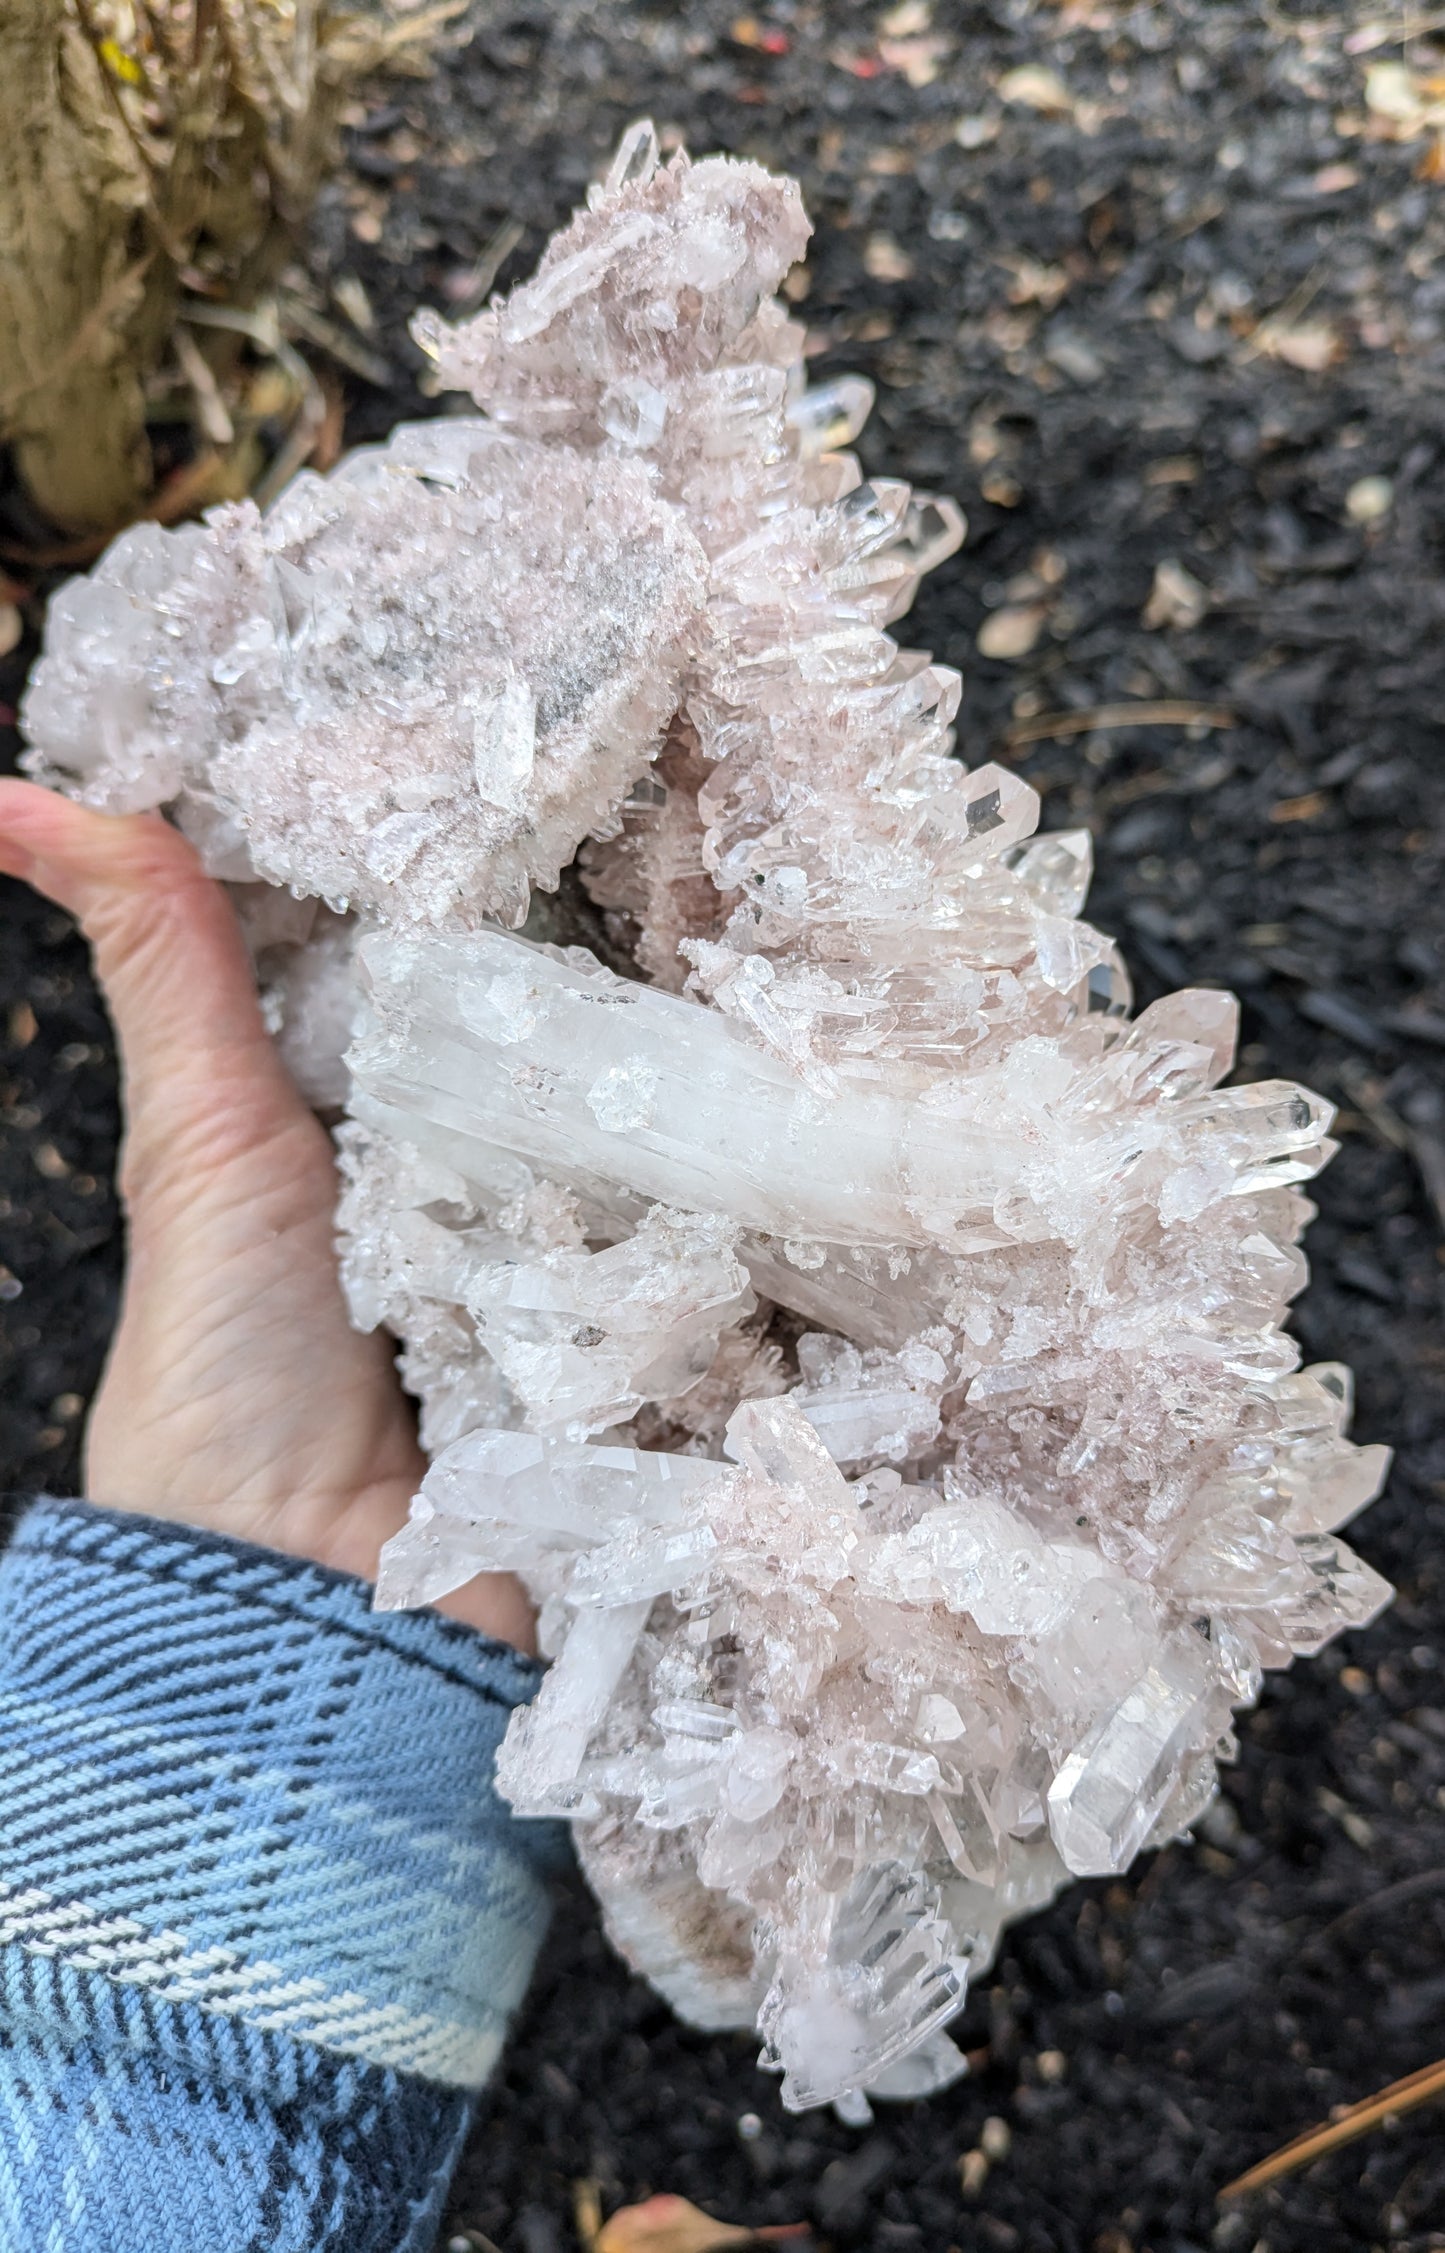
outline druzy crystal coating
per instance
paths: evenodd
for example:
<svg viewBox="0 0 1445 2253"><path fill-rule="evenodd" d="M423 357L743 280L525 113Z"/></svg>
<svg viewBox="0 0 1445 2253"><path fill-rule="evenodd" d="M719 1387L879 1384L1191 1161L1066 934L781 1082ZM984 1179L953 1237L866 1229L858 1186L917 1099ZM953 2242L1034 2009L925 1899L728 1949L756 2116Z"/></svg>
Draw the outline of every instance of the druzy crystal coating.
<svg viewBox="0 0 1445 2253"><path fill-rule="evenodd" d="M1348 1442L1349 1373L1300 1367L1281 1322L1303 1279L1304 1187L1330 1153L1328 1104L1284 1082L1231 1087L1236 1005L1216 990L1178 992L1135 1017L1114 945L1079 919L1090 871L1085 834L1037 831L1037 795L1008 770L954 756L958 678L887 631L964 530L953 504L862 473L849 450L872 398L856 376L805 387L802 335L773 294L809 234L795 185L748 163L661 158L644 124L530 280L459 328L419 315L416 334L470 406L297 483L266 516L234 508L187 532L134 531L59 599L26 713L35 770L103 806L167 805L239 895L285 1054L315 1099L340 1108L342 1271L355 1321L395 1332L433 1466L382 1567L379 1603L426 1603L489 1568L519 1571L537 1599L551 1672L507 1733L498 1781L520 1814L568 1817L617 1945L698 2026L757 2025L789 2106L928 2093L963 2069L945 2028L1002 1927L1076 1875L1114 1872L1200 1815L1262 1673L1373 1617L1390 1592L1338 1533L1379 1488L1387 1454ZM610 958L564 943L537 897L574 857Z"/></svg>

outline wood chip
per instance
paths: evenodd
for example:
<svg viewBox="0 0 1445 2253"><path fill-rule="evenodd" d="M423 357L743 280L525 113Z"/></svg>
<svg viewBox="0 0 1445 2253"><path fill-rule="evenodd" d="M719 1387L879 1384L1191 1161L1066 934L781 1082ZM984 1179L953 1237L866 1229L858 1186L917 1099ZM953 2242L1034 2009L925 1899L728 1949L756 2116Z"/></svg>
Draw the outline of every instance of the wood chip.
<svg viewBox="0 0 1445 2253"><path fill-rule="evenodd" d="M1278 802L1270 809L1269 819L1272 824L1281 825L1314 819L1325 810L1329 802L1327 795L1319 790Z"/></svg>

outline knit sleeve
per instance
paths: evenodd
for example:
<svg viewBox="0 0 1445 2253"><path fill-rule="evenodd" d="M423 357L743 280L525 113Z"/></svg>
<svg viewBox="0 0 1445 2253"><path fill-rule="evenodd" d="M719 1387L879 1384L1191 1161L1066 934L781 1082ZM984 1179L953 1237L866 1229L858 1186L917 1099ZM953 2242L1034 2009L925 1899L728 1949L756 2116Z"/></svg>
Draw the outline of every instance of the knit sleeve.
<svg viewBox="0 0 1445 2253"><path fill-rule="evenodd" d="M173 1523L45 1501L32 1508L0 1562L0 2245L15 2253L427 2253L478 2091L490 2074L540 1941L557 1841L547 1826L514 1822L492 1789L494 1755L510 1712L540 1681L534 1664L435 1613L373 1614L363 1582Z"/></svg>

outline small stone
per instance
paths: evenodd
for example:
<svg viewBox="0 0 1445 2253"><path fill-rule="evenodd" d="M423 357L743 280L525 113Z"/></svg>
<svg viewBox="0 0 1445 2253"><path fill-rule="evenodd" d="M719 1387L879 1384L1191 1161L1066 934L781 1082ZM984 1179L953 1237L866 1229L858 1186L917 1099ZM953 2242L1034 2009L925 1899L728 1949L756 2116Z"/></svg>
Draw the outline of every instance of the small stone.
<svg viewBox="0 0 1445 2253"><path fill-rule="evenodd" d="M974 113L961 117L954 128L954 141L966 151L975 151L991 145L998 139L1002 123L997 115L988 113Z"/></svg>
<svg viewBox="0 0 1445 2253"><path fill-rule="evenodd" d="M1345 347L1340 331L1333 323L1322 319L1278 327L1265 323L1255 334L1260 351L1302 372L1315 374L1324 372L1343 356Z"/></svg>
<svg viewBox="0 0 1445 2253"><path fill-rule="evenodd" d="M1383 61L1370 64L1366 73L1365 96L1367 107L1376 115L1399 125L1411 127L1417 123L1424 107L1424 95L1414 72L1404 62Z"/></svg>
<svg viewBox="0 0 1445 2253"><path fill-rule="evenodd" d="M1146 629L1174 628L1190 630L1201 622L1209 607L1208 591L1178 561L1166 560L1156 565L1151 591L1140 621Z"/></svg>
<svg viewBox="0 0 1445 2253"><path fill-rule="evenodd" d="M885 282L901 282L911 278L914 272L913 261L892 236L881 232L875 232L868 237L864 249L863 262L866 273L873 279Z"/></svg>
<svg viewBox="0 0 1445 2253"><path fill-rule="evenodd" d="M975 644L982 656L998 661L1015 662L1028 655L1036 646L1047 615L1045 606L1037 603L1008 604L990 614L979 628Z"/></svg>
<svg viewBox="0 0 1445 2253"><path fill-rule="evenodd" d="M1383 475L1370 475L1355 481L1347 492L1345 505L1347 517L1355 524L1367 526L1381 522L1389 513L1394 503L1394 489L1392 481Z"/></svg>
<svg viewBox="0 0 1445 2253"><path fill-rule="evenodd" d="M961 2190L966 2198L977 2197L985 2185L990 2169L990 2161L986 2152L980 2147L975 2147L961 2154L958 2164Z"/></svg>
<svg viewBox="0 0 1445 2253"><path fill-rule="evenodd" d="M980 2147L991 2163L1000 2163L1009 2156L1012 2143L1012 2134L1008 2122L999 2116L990 2116L984 2121L979 2138Z"/></svg>
<svg viewBox="0 0 1445 2253"><path fill-rule="evenodd" d="M1073 114L1073 100L1059 76L1043 65L1025 64L1009 70L998 81L997 92L1004 102L1027 108L1046 116L1067 116Z"/></svg>

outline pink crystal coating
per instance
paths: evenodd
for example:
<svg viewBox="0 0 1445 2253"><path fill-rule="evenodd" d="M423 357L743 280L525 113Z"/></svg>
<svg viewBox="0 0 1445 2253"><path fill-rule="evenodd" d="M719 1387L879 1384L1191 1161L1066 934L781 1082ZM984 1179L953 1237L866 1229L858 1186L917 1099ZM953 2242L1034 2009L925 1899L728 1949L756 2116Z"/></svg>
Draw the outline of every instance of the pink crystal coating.
<svg viewBox="0 0 1445 2253"><path fill-rule="evenodd" d="M958 678L887 632L964 530L953 504L862 473L848 450L872 395L858 377L805 388L801 335L771 294L808 237L796 187L748 164L661 162L643 125L529 282L459 329L420 315L416 333L482 416L442 421L201 532L134 534L61 602L27 715L42 769L105 805L170 803L228 877L266 876L352 909L346 922L242 895L281 1040L318 1101L340 1101L339 1030L365 985L341 1155L343 1276L357 1323L394 1330L434 1466L383 1566L379 1602L425 1603L489 1567L521 1571L538 1600L551 1674L509 1732L498 1775L519 1811L569 1816L617 1944L699 2026L757 2023L789 2106L928 2093L963 2070L944 2029L1002 1928L1076 1874L1114 1872L1200 1815L1262 1673L1373 1617L1390 1591L1337 1537L1382 1481L1387 1451L1350 1445L1348 1372L1300 1368L1281 1323L1305 1276L1303 1185L1329 1156L1329 1106L1288 1083L1227 1087L1237 1028L1229 995L1187 990L1130 1019L1128 979L1112 942L1079 920L1091 866L1087 836L1037 832L1037 795L1007 770L954 757ZM576 850L613 968L533 903L522 937L504 930Z"/></svg>

